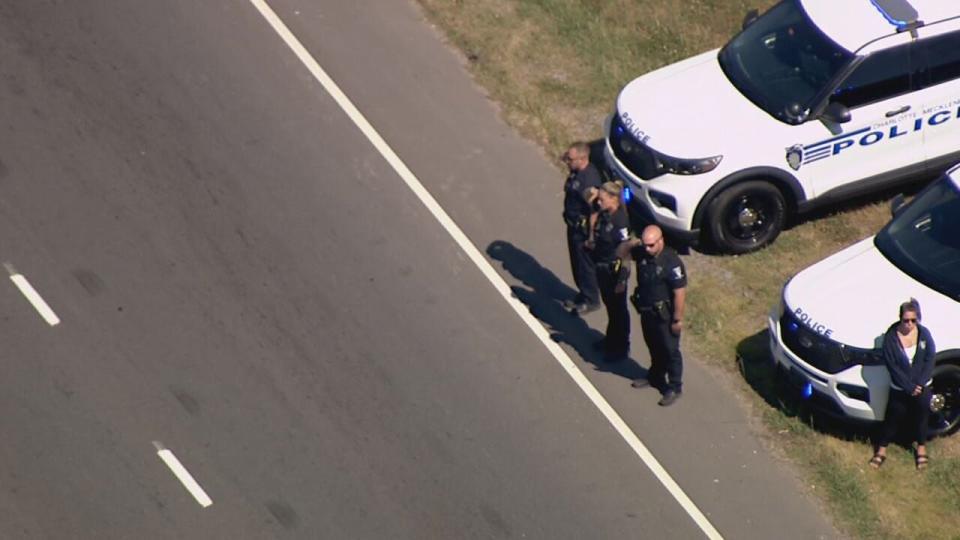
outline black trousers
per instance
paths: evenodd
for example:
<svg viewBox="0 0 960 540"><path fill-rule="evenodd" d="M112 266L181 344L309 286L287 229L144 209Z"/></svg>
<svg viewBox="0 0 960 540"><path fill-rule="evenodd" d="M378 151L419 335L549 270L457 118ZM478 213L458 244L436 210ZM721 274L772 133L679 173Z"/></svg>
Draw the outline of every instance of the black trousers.
<svg viewBox="0 0 960 540"><path fill-rule="evenodd" d="M608 320L604 342L604 350L608 355L619 357L629 355L629 343L630 325L626 287L619 293L615 292L618 275L607 266L599 265L596 274L600 293L607 312Z"/></svg>
<svg viewBox="0 0 960 540"><path fill-rule="evenodd" d="M572 272L575 284L579 292L580 300L592 305L597 305L600 301L600 296L595 265L584 245L587 238L579 228L567 226L567 240Z"/></svg>
<svg viewBox="0 0 960 540"><path fill-rule="evenodd" d="M912 440L920 444L925 444L928 438L931 391L930 387L925 387L920 396L915 397L904 391L891 389L879 441L879 446L887 446L900 429L908 429Z"/></svg>
<svg viewBox="0 0 960 540"><path fill-rule="evenodd" d="M664 390L682 391L682 376L683 368L682 355L680 349L680 336L675 335L670 331L670 321L662 321L655 312L641 311L641 323L644 339L650 353L651 363L647 376L652 385L659 387Z"/></svg>

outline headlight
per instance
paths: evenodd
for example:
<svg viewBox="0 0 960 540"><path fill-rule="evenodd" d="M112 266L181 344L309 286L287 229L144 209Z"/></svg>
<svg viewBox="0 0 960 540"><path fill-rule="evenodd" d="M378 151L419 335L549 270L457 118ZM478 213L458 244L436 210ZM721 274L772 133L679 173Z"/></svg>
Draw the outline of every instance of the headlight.
<svg viewBox="0 0 960 540"><path fill-rule="evenodd" d="M694 159L686 159L676 158L662 154L657 154L658 167L665 172L681 175L692 175L705 173L711 171L717 167L722 160L722 156Z"/></svg>

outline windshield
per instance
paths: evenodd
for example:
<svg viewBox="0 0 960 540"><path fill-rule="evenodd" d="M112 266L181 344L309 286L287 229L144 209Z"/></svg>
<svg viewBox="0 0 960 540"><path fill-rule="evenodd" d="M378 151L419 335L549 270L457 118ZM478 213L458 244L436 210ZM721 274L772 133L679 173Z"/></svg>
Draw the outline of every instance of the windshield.
<svg viewBox="0 0 960 540"><path fill-rule="evenodd" d="M897 267L918 281L929 287L955 299L960 299L960 198L957 188L949 178L943 178L924 191L877 235L875 243L879 250Z"/></svg>
<svg viewBox="0 0 960 540"><path fill-rule="evenodd" d="M801 113L810 108L816 96L853 57L851 53L838 46L813 25L795 0L786 0L776 5L746 28L724 47L719 56L721 67L734 86L751 101L779 120L794 123L801 121Z"/></svg>

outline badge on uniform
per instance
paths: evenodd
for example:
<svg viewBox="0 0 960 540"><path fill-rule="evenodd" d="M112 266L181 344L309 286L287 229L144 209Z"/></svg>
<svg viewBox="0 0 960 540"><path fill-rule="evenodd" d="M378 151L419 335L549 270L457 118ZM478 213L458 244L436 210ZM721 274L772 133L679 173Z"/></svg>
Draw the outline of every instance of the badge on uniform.
<svg viewBox="0 0 960 540"><path fill-rule="evenodd" d="M683 272L682 267L678 266L677 266L673 268L672 272L674 276L674 278L679 280L683 278Z"/></svg>

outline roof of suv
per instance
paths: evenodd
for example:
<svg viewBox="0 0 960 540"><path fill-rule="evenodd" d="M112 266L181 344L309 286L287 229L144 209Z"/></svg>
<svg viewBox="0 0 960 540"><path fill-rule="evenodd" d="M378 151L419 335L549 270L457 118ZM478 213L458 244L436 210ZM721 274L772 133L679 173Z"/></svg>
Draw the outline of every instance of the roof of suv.
<svg viewBox="0 0 960 540"><path fill-rule="evenodd" d="M801 0L801 4L813 23L838 44L848 50L855 51L868 42L877 38L895 33L898 27L898 22L909 18L908 14L917 13L916 19L930 23L954 16L960 15L960 5L955 1L935 0Z"/></svg>

